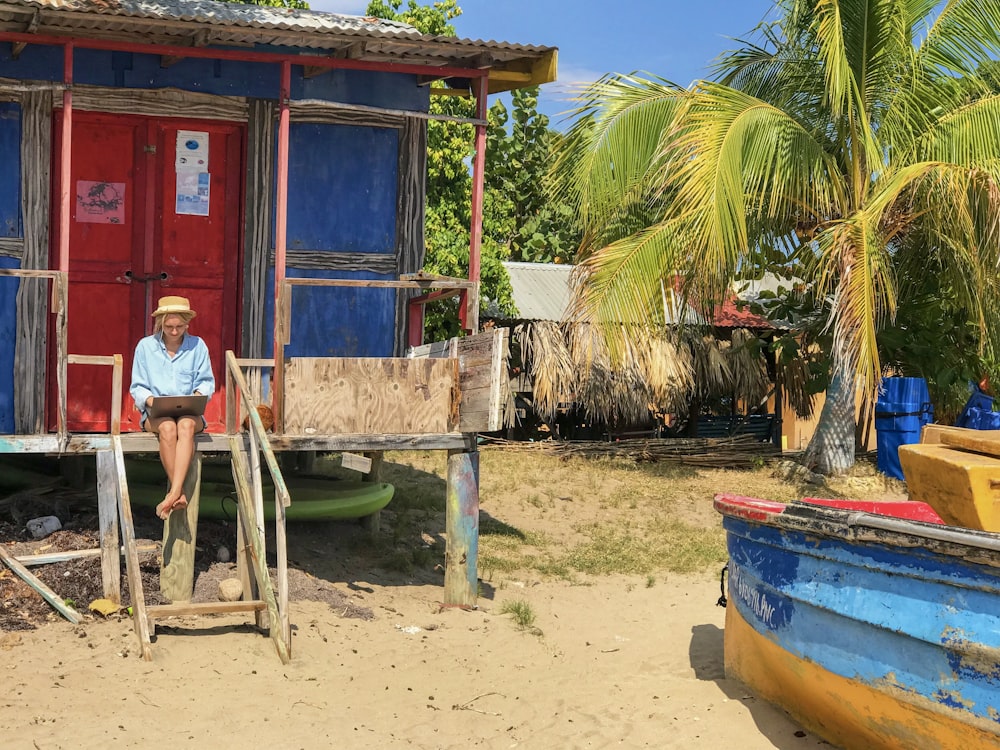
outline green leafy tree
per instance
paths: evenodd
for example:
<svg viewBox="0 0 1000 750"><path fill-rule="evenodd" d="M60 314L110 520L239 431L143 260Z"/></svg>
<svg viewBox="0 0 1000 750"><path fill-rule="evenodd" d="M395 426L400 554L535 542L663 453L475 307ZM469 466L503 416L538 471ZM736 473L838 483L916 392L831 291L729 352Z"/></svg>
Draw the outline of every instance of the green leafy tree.
<svg viewBox="0 0 1000 750"><path fill-rule="evenodd" d="M473 125L448 121L430 121L428 125L427 205L425 222L426 254L424 269L431 273L462 277L468 275L471 219L471 178L469 162L474 152L474 130ZM372 0L365 11L370 16L409 23L423 33L455 37L456 32L450 21L462 14L456 0L440 0L424 7L413 0L409 0L405 10L401 10L402 0ZM505 248L485 236L481 245L481 302L493 301L501 310L513 310L509 280L501 264L505 257ZM459 334L458 301L452 299L426 307L425 336L431 340L440 340ZM431 98L430 113L472 119L475 114L474 100L453 96Z"/></svg>
<svg viewBox="0 0 1000 750"><path fill-rule="evenodd" d="M877 336L898 318L905 281L931 271L961 319L971 325L983 356L997 352L1000 242L1000 99L982 69L1000 54L1000 4L962 0L776 0L777 22L759 27L755 38L719 59L712 79L683 88L653 77L611 75L588 89L561 157L566 186L580 196L585 235L587 284L582 302L595 321L621 320L621 313L662 321L661 281L680 271L702 300L721 300L735 274L756 261L759 247L778 247L803 259L829 334L832 369L826 402L810 450L819 470L831 473L849 468L854 462L854 399L858 386L874 390L884 369Z"/></svg>
<svg viewBox="0 0 1000 750"><path fill-rule="evenodd" d="M580 232L574 209L568 201L552 199L549 189L549 175L554 143L558 142L559 134L550 128L548 116L537 112L538 86L513 92L511 116L502 101L498 101L490 108L487 160L484 233L500 245L506 247L511 260L530 262L566 262L574 257L580 242Z"/></svg>

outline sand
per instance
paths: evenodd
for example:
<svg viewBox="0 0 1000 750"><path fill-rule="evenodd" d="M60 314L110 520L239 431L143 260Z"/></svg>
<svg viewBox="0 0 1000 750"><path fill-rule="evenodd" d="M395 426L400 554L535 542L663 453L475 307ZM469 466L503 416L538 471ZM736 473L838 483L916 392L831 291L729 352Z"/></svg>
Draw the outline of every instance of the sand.
<svg viewBox="0 0 1000 750"><path fill-rule="evenodd" d="M432 564L393 574L351 553L366 548L360 524L302 524L290 529L292 661L283 666L270 640L243 615L158 620L150 662L142 661L130 618L90 616L78 627L56 618L32 631L0 632L0 749L7 750L118 748L304 749L333 748L727 748L746 750L815 748L826 744L723 674L724 609L717 606L719 567L699 573L553 578L530 571L484 575L476 611L442 608L443 574ZM759 472L637 470L538 458L526 468L504 454L483 453L482 522L546 534L552 546L574 544L573 522L637 524L655 506L695 524L717 527L721 522L711 505L712 492L734 487L764 496L799 492ZM444 497L442 456L418 470L388 463L399 492ZM443 550L444 504L415 526L435 556ZM503 606L517 600L527 602L536 616L533 629L521 630ZM195 593L218 584L214 566L200 575ZM210 555L220 539L206 526L198 536ZM391 514L383 522L384 536L399 528ZM851 494L871 494L859 486Z"/></svg>
<svg viewBox="0 0 1000 750"><path fill-rule="evenodd" d="M372 619L343 618L324 603L293 602L293 660L282 666L269 639L249 625L245 616L180 618L158 625L151 663L140 660L130 619L50 624L33 631L0 634L0 678L6 687L0 705L0 738L5 749L134 748L405 748L726 748L807 748L824 744L724 675L722 654L724 610L716 605L719 581L709 574L668 577L649 587L645 578L598 578L581 585L544 581L516 581L482 599L476 612L440 608L441 585L353 582L342 589L352 602L375 613ZM537 631L522 631L498 609L509 596L531 602Z"/></svg>

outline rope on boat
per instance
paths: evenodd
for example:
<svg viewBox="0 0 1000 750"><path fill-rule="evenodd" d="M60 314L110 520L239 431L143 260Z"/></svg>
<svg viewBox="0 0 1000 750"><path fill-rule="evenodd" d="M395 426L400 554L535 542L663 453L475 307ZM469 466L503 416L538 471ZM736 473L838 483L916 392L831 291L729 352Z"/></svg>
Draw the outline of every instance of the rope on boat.
<svg viewBox="0 0 1000 750"><path fill-rule="evenodd" d="M722 569L720 573L720 596L716 603L719 607L727 607L727 602L725 581L728 568L728 562Z"/></svg>

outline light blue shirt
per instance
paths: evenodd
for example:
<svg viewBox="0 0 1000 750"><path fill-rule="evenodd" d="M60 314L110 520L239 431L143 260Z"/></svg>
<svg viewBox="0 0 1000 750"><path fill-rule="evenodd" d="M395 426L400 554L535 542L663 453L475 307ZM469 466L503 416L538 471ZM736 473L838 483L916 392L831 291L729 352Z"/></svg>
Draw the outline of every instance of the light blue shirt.
<svg viewBox="0 0 1000 750"><path fill-rule="evenodd" d="M170 357L163 342L162 332L142 338L136 346L133 362L130 393L142 415L142 420L146 420L146 401L149 396L189 395L195 392L211 397L215 390L215 381L212 371L208 349L202 339L185 333L175 356Z"/></svg>

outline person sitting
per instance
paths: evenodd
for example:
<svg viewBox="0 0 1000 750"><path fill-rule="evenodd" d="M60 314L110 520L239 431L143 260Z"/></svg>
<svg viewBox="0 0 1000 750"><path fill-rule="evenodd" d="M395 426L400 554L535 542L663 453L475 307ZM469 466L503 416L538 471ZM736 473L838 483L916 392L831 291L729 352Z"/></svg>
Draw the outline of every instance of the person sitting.
<svg viewBox="0 0 1000 750"><path fill-rule="evenodd" d="M164 500L157 505L156 515L165 521L171 511L186 508L188 500L184 493L184 482L194 454L194 436L205 429L205 419L200 416L189 416L150 418L147 413L154 397L161 396L199 394L211 397L216 389L208 349L203 340L188 333L189 322L198 314L191 308L187 297L166 296L159 299L158 307L152 314L154 321L154 333L141 339L136 346L133 361L130 393L141 416L142 428L157 435L161 462L167 475L169 488Z"/></svg>

